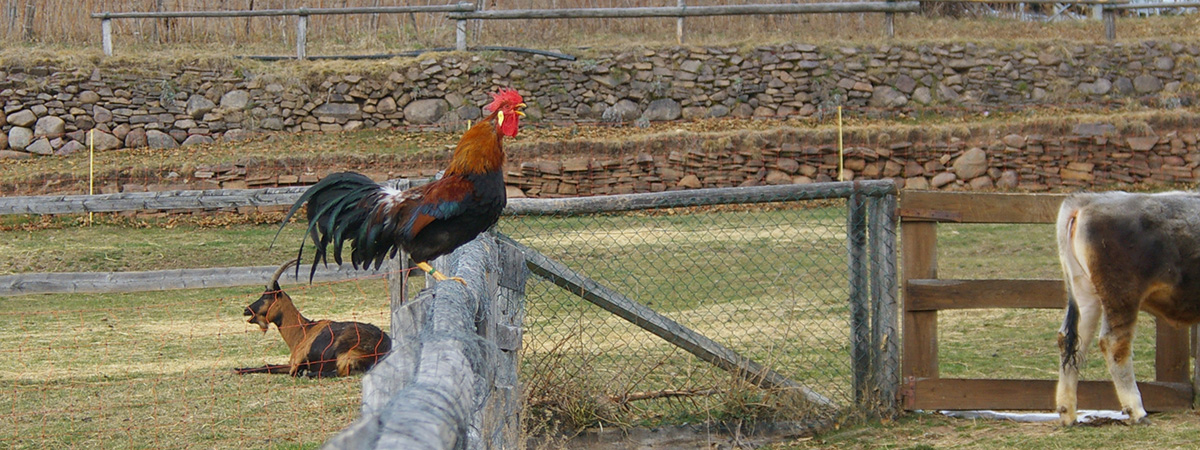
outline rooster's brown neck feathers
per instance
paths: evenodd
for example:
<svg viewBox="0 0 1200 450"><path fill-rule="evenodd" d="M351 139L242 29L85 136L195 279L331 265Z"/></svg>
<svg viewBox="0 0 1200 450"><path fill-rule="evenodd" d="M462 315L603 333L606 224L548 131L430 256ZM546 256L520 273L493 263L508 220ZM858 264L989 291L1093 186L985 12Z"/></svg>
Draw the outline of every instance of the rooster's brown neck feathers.
<svg viewBox="0 0 1200 450"><path fill-rule="evenodd" d="M497 114L493 113L486 118L470 128L462 137L453 154L445 175L464 175L490 173L500 171L503 165L505 156L502 149L501 139L502 135L496 127Z"/></svg>

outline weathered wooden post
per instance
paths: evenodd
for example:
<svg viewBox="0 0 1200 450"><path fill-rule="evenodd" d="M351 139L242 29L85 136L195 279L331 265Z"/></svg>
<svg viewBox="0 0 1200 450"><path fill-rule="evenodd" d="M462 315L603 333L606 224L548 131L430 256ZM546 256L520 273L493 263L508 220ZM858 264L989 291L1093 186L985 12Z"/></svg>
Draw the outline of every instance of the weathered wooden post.
<svg viewBox="0 0 1200 450"><path fill-rule="evenodd" d="M871 345L872 385L877 389L876 400L882 415L891 416L898 412L898 396L900 381L899 371L898 318L899 305L897 291L896 242L896 211L897 197L894 192L881 197L873 196L868 200L868 243L871 280Z"/></svg>
<svg viewBox="0 0 1200 450"><path fill-rule="evenodd" d="M464 51L467 49L466 38L466 20L459 19L455 21L456 23L455 27L456 29L456 50L460 51Z"/></svg>
<svg viewBox="0 0 1200 450"><path fill-rule="evenodd" d="M105 56L112 56L113 54L112 29L111 18L106 17L101 20L102 36L102 49Z"/></svg>
<svg viewBox="0 0 1200 450"><path fill-rule="evenodd" d="M685 20L683 16L679 16L676 20L676 25L677 45L683 45L684 41L684 24ZM681 8L686 8L686 0L678 0L677 6Z"/></svg>
<svg viewBox="0 0 1200 450"><path fill-rule="evenodd" d="M35 22L36 2L33 0L27 0L25 13L24 38L29 41L33 41L35 37L34 28Z"/></svg>
<svg viewBox="0 0 1200 450"><path fill-rule="evenodd" d="M432 449L519 448L520 403L517 380L517 353L520 349L525 280L529 272L520 251L486 233L451 253L435 260L433 265L446 275L464 278L466 286L455 281L435 282L411 300L398 299L401 289L390 289L393 306L391 335L394 340L392 351L363 378L362 417L326 443L324 448L379 448ZM398 271L406 265L394 259L388 263L391 271Z"/></svg>
<svg viewBox="0 0 1200 450"><path fill-rule="evenodd" d="M864 194L856 190L847 200L847 247L849 255L849 309L850 313L851 361L855 401L858 406L863 404L871 387L869 382L870 360L869 297L867 249L867 205Z"/></svg>
<svg viewBox="0 0 1200 450"><path fill-rule="evenodd" d="M1105 35L1107 40L1111 42L1115 40L1115 23L1116 11L1106 6L1103 10L1103 20L1105 28Z"/></svg>
<svg viewBox="0 0 1200 450"><path fill-rule="evenodd" d="M1190 328L1191 338L1191 351L1193 358L1192 381L1193 392L1200 392L1200 325L1194 325ZM1194 396L1192 407L1195 408L1197 403Z"/></svg>
<svg viewBox="0 0 1200 450"><path fill-rule="evenodd" d="M308 17L305 8L301 7L298 11L299 13L297 21L296 43L297 51L297 58L301 60L306 59L306 41Z"/></svg>
<svg viewBox="0 0 1200 450"><path fill-rule="evenodd" d="M886 37L890 39L894 38L894 21L895 13L890 11L885 13L885 29ZM888 5L891 6L894 0L887 0Z"/></svg>

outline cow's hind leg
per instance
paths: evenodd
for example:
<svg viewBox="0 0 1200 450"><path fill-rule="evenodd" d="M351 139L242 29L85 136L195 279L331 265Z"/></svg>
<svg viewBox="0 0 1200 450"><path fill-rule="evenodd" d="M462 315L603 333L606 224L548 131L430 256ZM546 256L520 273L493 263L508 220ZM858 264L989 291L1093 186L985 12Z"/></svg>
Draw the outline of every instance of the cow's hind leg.
<svg viewBox="0 0 1200 450"><path fill-rule="evenodd" d="M1132 343L1137 316L1135 311L1124 311L1123 314L1108 314L1103 321L1099 346L1104 355L1107 366L1113 381L1115 390L1124 412L1129 416L1129 423L1145 423L1147 414L1143 406L1140 392L1136 383L1132 359Z"/></svg>
<svg viewBox="0 0 1200 450"><path fill-rule="evenodd" d="M1077 390L1080 368L1085 362L1087 352L1096 334L1101 315L1101 309L1094 290L1087 283L1076 283L1068 288L1068 303L1063 324L1058 336L1058 343L1060 350L1059 378L1056 393L1057 412L1063 425L1074 425L1077 417Z"/></svg>

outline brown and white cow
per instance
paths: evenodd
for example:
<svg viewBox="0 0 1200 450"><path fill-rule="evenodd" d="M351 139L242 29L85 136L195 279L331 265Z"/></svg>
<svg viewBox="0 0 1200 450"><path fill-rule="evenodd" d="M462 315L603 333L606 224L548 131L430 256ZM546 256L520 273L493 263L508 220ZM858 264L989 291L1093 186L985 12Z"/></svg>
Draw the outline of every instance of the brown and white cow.
<svg viewBox="0 0 1200 450"><path fill-rule="evenodd" d="M1200 322L1200 194L1185 192L1150 194L1110 192L1073 195L1063 202L1057 220L1057 240L1068 296L1065 319L1058 336L1061 360L1056 399L1061 422L1068 426L1076 422L1079 367L1099 325L1099 348L1104 357L1120 402L1131 423L1144 422L1146 414L1134 376L1131 345L1139 308L1179 327Z"/></svg>

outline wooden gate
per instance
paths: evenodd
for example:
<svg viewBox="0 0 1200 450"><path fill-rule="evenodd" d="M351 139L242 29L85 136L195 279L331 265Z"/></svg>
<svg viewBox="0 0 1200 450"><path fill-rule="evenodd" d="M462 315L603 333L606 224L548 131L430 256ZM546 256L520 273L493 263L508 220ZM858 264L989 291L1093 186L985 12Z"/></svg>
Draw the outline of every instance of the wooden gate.
<svg viewBox="0 0 1200 450"><path fill-rule="evenodd" d="M1054 223L1060 203L1067 196L1059 194L997 194L903 191L900 198L903 311L903 408L910 410L959 410L982 409L1018 410L1054 410L1056 380L965 379L943 378L939 375L937 323L939 310L1003 308L1063 309L1066 302L1062 279L1044 280L1006 279L972 280L939 279L937 275L937 223L942 222L967 223ZM1152 411L1191 409L1194 390L1188 367L1190 350L1188 329L1176 329L1162 321L1156 321L1155 381L1138 382L1146 409ZM1106 381L1079 381L1079 408L1088 409L1121 409L1111 383Z"/></svg>

